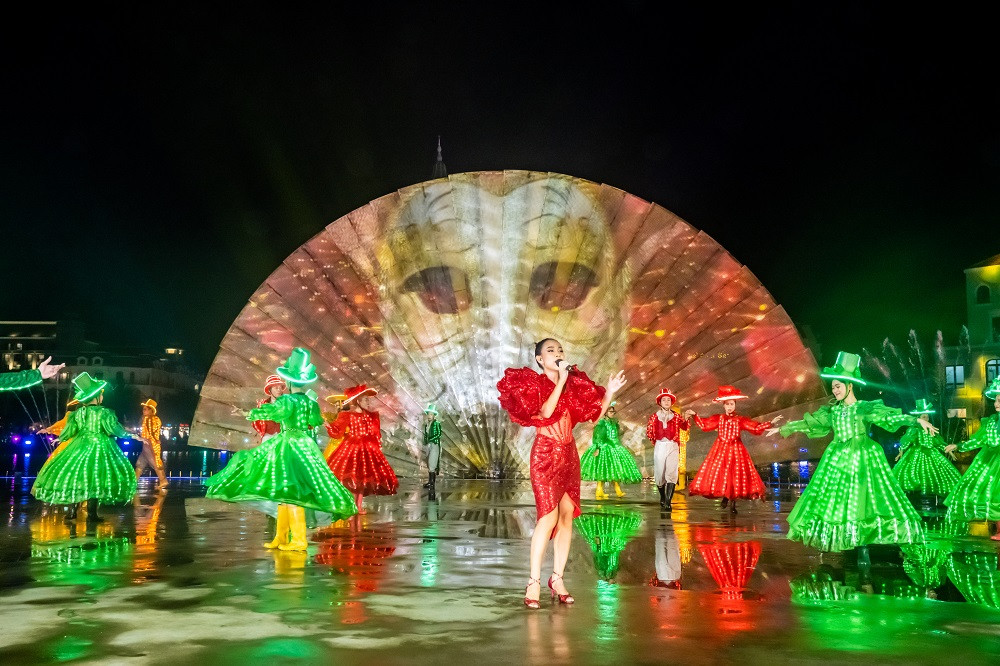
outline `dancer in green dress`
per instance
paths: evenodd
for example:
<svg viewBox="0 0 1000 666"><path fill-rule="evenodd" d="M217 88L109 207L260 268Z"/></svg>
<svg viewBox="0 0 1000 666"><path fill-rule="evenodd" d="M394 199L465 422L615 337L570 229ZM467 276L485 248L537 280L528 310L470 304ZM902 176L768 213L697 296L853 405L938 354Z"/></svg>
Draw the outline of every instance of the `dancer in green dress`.
<svg viewBox="0 0 1000 666"><path fill-rule="evenodd" d="M948 508L946 519L955 522L990 521L1000 521L1000 414L996 413L981 420L980 427L969 440L957 446L953 444L946 446L945 452L950 453L957 449L961 451L981 449L969 467L944 501ZM1000 377L994 379L983 394L989 400L993 400L995 409L1000 413ZM990 539L1000 540L1000 532L996 532Z"/></svg>
<svg viewBox="0 0 1000 666"><path fill-rule="evenodd" d="M918 426L911 426L900 440L900 453L897 458L898 462L893 469L893 473L901 488L907 492L918 492L926 495L947 496L961 477L955 466L944 457L943 452L947 444L939 435L926 433L923 428ZM925 399L920 399L910 414L923 416L935 413L932 404Z"/></svg>
<svg viewBox="0 0 1000 666"><path fill-rule="evenodd" d="M99 520L97 513L98 504L120 504L130 501L136 493L136 479L131 463L119 447L115 438L131 436L119 422L113 411L100 405L107 382L94 379L85 371L73 379L75 390L74 398L81 406L71 414L58 440L69 443L59 455L48 462L39 473L31 491L39 500L51 504L72 504L66 518L67 522L76 520L78 503L87 501L87 520L92 523Z"/></svg>
<svg viewBox="0 0 1000 666"><path fill-rule="evenodd" d="M892 475L883 448L868 437L868 427L875 424L892 432L903 426L916 425L933 434L938 430L927 421L886 406L881 400L859 401L854 394L854 385L866 385L860 374L860 356L841 352L834 366L823 369L821 376L832 380L833 403L769 433L780 432L783 437L795 433L805 433L808 437L819 438L832 431L834 436L817 465L813 478L801 495L788 517L789 529L788 538L797 540L823 551L841 551L858 547L859 562L868 563L867 544L917 543L924 537L921 519Z"/></svg>
<svg viewBox="0 0 1000 666"><path fill-rule="evenodd" d="M41 383L45 379L53 377L63 368L65 364L51 365L51 357L48 357L34 369L0 374L0 392L7 391L13 391L31 387Z"/></svg>
<svg viewBox="0 0 1000 666"><path fill-rule="evenodd" d="M333 521L355 515L356 508L351 494L330 471L312 434L312 428L322 425L323 421L318 404L305 393L305 386L317 379L314 365L309 362L309 351L295 347L285 364L276 371L288 384L290 392L280 396L274 403L266 403L246 413L247 421L269 420L281 423L281 431L254 448L234 457L224 469L209 480L206 497L228 501L270 501L279 503L275 539L264 546L283 550L307 550L305 509L312 509L330 514Z"/></svg>
<svg viewBox="0 0 1000 666"><path fill-rule="evenodd" d="M596 500L608 499L604 489L604 482L613 482L617 497L625 496L619 483L637 483L642 480L642 476L631 452L621 443L618 423L615 417L615 406L612 402L605 417L599 420L593 429L592 444L583 454L581 460L581 480L596 481Z"/></svg>

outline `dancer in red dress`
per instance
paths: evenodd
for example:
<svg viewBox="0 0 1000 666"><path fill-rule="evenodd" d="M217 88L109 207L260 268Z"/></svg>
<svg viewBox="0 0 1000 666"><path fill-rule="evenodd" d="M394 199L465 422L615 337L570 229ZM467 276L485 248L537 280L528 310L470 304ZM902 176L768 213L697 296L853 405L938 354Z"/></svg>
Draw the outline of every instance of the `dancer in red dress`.
<svg viewBox="0 0 1000 666"><path fill-rule="evenodd" d="M736 401L749 398L733 386L725 385L719 387L717 397L712 400L723 405L724 413L703 418L695 414L694 410L688 410L685 416L692 417L703 432L718 430L718 436L688 490L688 496L699 495L709 498L722 498L722 507L729 505L731 513L736 513L736 499L759 499L765 495L766 489L740 436L741 430L760 436L781 419L780 415L767 422L759 422L735 413Z"/></svg>
<svg viewBox="0 0 1000 666"><path fill-rule="evenodd" d="M557 340L549 338L536 343L534 359L543 372L538 373L529 368L508 368L497 386L500 393L500 403L515 423L537 429L530 457L530 476L536 504L537 521L531 543L530 558L530 576L524 599L525 606L535 609L539 607L541 564L549 538L554 540L553 572L548 582L553 596L558 595L560 603L571 604L574 600L567 590L562 579L572 537L572 520L580 514L580 459L572 433L573 425L583 421L596 421L605 414L614 395L625 383L623 371L610 378L606 389L598 386L584 373L566 363L562 346Z"/></svg>
<svg viewBox="0 0 1000 666"><path fill-rule="evenodd" d="M343 404L344 410L339 413L334 421L326 424L329 436L334 439L343 439L342 443L334 449L326 461L340 482L354 494L359 513L363 513L362 498L368 495L393 495L397 492L398 480L381 449L382 439L378 412L366 410L365 401L367 397L377 395L377 391L363 384L346 389Z"/></svg>

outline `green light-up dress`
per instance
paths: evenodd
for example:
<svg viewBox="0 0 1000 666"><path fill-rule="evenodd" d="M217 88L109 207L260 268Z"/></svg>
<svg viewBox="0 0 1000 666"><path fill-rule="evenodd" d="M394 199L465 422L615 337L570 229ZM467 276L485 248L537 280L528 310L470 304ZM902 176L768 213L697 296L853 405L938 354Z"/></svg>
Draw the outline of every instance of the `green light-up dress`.
<svg viewBox="0 0 1000 666"><path fill-rule="evenodd" d="M51 504L74 504L95 498L100 504L118 504L130 501L136 493L136 482L134 469L128 459L119 447L115 438L130 436L111 409L98 405L85 405L71 413L60 436L60 442L72 440L58 456L50 459L39 473L31 491L39 500Z"/></svg>
<svg viewBox="0 0 1000 666"><path fill-rule="evenodd" d="M824 406L800 420L788 423L780 428L781 436L802 432L812 438L822 437L832 430L834 435L819 462L812 478L788 517L789 537L823 551L841 551L870 544L911 543L922 541L923 535L921 520L892 474L882 447L868 437L868 427L874 424L891 431L917 423L916 417L902 414L900 410L885 406L881 400Z"/></svg>
<svg viewBox="0 0 1000 666"><path fill-rule="evenodd" d="M583 454L581 460L581 479L588 481L631 483L641 482L642 476L632 453L621 443L617 421L606 416L598 421L593 430L592 445Z"/></svg>
<svg viewBox="0 0 1000 666"><path fill-rule="evenodd" d="M927 494L947 496L958 482L961 476L956 468L942 453L946 444L939 435L930 435L917 425L907 430L900 442L901 456L893 470L893 474L903 490L907 492L916 491Z"/></svg>
<svg viewBox="0 0 1000 666"><path fill-rule="evenodd" d="M0 392L5 391L13 391L31 387L40 383L43 381L40 371L36 369L17 372L0 373Z"/></svg>
<svg viewBox="0 0 1000 666"><path fill-rule="evenodd" d="M969 451L977 448L981 449L969 467L943 502L949 507L945 518L953 521L1000 520L1000 415L994 414L981 421L980 427L970 439L957 447L961 451Z"/></svg>
<svg viewBox="0 0 1000 666"><path fill-rule="evenodd" d="M333 521L348 517L357 512L353 496L330 471L311 432L311 428L322 425L323 421L318 404L304 393L292 393L280 396L275 402L264 404L248 413L247 420L269 420L281 423L281 432L265 440L255 448L234 457L224 469L209 479L206 497L228 501L261 501L295 505L328 513Z"/></svg>

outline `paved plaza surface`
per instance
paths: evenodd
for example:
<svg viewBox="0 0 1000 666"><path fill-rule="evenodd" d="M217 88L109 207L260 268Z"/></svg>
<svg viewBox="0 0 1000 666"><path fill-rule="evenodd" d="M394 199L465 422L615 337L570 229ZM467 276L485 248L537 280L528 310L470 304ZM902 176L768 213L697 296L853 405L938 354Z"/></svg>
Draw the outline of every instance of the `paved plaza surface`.
<svg viewBox="0 0 1000 666"><path fill-rule="evenodd" d="M788 540L786 518L796 494L788 489L765 501L741 503L735 517L710 499L678 497L672 515L660 512L654 486L629 486L625 498L593 501L593 484L584 484L583 516L577 520L566 580L577 604L563 607L544 596L541 610L527 610L522 603L534 506L528 482L441 481L433 501L415 480L403 480L398 496L366 499L368 514L311 532L308 553L272 552L261 545L271 537L274 522L258 507L207 500L200 482L178 483L158 495L144 480L134 506L101 508L105 522L65 524L62 508L47 509L28 494L31 479L4 479L5 520L0 530L0 663L204 664L309 663L363 664L448 663L502 664L599 663L996 663L1000 656L1000 588L996 543L981 537L947 537L932 514L928 514L929 539L922 547L872 547L870 568L858 568L854 553L824 555Z"/></svg>

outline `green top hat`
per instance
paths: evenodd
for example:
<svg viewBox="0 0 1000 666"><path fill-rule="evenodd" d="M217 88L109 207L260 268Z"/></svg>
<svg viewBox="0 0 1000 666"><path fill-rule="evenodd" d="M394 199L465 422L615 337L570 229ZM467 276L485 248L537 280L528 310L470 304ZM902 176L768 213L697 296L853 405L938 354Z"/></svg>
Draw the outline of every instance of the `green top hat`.
<svg viewBox="0 0 1000 666"><path fill-rule="evenodd" d="M937 413L931 402L927 399L921 398L916 401L915 408L908 413L915 415Z"/></svg>
<svg viewBox="0 0 1000 666"><path fill-rule="evenodd" d="M433 414L433 415L438 417L439 413L434 403L429 403L427 407L422 411L426 414L427 413Z"/></svg>
<svg viewBox="0 0 1000 666"><path fill-rule="evenodd" d="M88 372L82 372L72 380L75 387L74 399L82 404L88 402L104 390L108 386L108 381L96 380L90 376Z"/></svg>
<svg viewBox="0 0 1000 666"><path fill-rule="evenodd" d="M283 366L277 368L276 373L286 381L290 383L299 385L313 383L318 377L314 365L310 363L310 354L307 350L297 347L292 350L290 356L286 360Z"/></svg>
<svg viewBox="0 0 1000 666"><path fill-rule="evenodd" d="M984 396L988 399L992 400L996 398L999 393L1000 395L1000 376L991 381L987 388L984 392Z"/></svg>
<svg viewBox="0 0 1000 666"><path fill-rule="evenodd" d="M860 356L856 354L844 352L838 352L837 358L835 364L831 367L826 367L821 370L820 377L827 379L835 379L850 383L858 384L862 386L866 386L867 382L861 378L860 367Z"/></svg>

